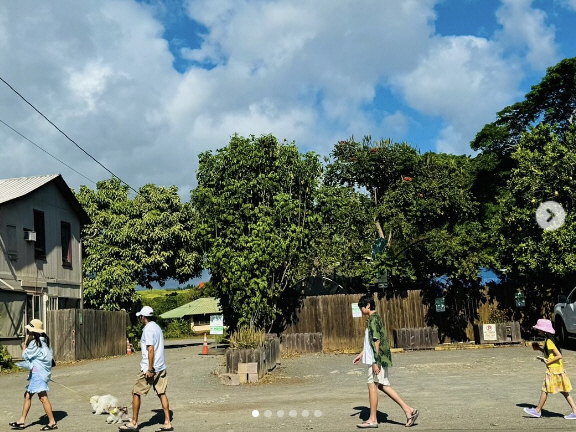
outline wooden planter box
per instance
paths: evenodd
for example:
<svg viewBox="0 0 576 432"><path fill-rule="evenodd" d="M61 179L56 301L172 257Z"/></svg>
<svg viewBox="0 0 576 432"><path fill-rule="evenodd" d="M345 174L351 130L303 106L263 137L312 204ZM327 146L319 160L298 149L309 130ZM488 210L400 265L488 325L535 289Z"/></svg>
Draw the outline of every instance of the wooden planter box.
<svg viewBox="0 0 576 432"><path fill-rule="evenodd" d="M257 369L258 377L261 378L267 373L275 368L280 362L280 342L278 337L273 337L267 339L261 347L257 348L246 348L242 349L228 348L225 353L226 365L226 373L238 374L238 363L257 363Z"/></svg>
<svg viewBox="0 0 576 432"><path fill-rule="evenodd" d="M484 326L489 324L474 324L474 330L475 342L478 344L491 344L514 343L518 343L522 342L520 328L520 324L518 321L499 323L492 324L495 328L495 340L493 337L493 332L491 338L489 333L485 334L484 330Z"/></svg>

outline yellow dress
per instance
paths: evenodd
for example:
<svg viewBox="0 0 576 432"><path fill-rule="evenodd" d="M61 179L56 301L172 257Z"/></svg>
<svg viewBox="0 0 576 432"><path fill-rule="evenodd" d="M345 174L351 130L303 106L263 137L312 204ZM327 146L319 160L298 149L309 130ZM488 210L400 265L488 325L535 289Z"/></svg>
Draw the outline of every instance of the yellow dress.
<svg viewBox="0 0 576 432"><path fill-rule="evenodd" d="M542 391L553 394L560 392L569 392L573 389L569 378L564 369L562 358L561 359L547 366L548 370L547 370L544 382L542 387ZM553 349L557 349L552 340L546 339L546 346L548 353L547 361L554 357Z"/></svg>

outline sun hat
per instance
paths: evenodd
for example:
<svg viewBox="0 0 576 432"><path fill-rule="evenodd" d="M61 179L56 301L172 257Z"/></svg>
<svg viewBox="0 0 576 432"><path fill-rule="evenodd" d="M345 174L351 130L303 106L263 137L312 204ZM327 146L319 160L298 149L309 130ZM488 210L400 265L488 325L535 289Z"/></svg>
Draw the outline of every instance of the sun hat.
<svg viewBox="0 0 576 432"><path fill-rule="evenodd" d="M554 334L555 334L555 331L550 320L546 319L538 319L537 323L533 328L537 330L540 330L547 333Z"/></svg>
<svg viewBox="0 0 576 432"><path fill-rule="evenodd" d="M149 317L153 316L153 309L149 306L144 306L141 310L141 311L136 313L136 316L142 316Z"/></svg>
<svg viewBox="0 0 576 432"><path fill-rule="evenodd" d="M32 332L39 333L43 333L45 332L42 321L37 319L32 319L29 324L25 326L26 329Z"/></svg>

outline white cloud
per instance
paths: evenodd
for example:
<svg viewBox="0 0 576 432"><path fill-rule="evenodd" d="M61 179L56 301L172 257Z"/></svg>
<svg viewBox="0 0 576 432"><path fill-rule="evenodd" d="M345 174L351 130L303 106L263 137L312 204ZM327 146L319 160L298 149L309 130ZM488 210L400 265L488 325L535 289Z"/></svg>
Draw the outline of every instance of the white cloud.
<svg viewBox="0 0 576 432"><path fill-rule="evenodd" d="M531 7L533 0L502 0L502 5L495 14L499 23L503 26L503 30L496 37L503 46L519 47L526 50L526 60L533 68L542 70L558 61L558 57L557 48L555 44L555 31L554 26L548 25L546 23L547 16L545 12Z"/></svg>
<svg viewBox="0 0 576 432"><path fill-rule="evenodd" d="M408 129L409 120L405 114L404 115L401 111L397 111L392 114L385 116L382 123L382 128L387 137L394 137L395 140L402 140L406 134Z"/></svg>
<svg viewBox="0 0 576 432"><path fill-rule="evenodd" d="M564 0L563 2L566 6L567 7L575 11L576 11L576 0Z"/></svg>
<svg viewBox="0 0 576 432"><path fill-rule="evenodd" d="M394 81L400 87L406 101L409 105L424 114L441 118L448 125L437 142L437 148L458 153L470 152L469 143L475 133L486 123L492 120L495 113L508 104L516 94L517 82L521 77L521 72L514 64L503 59L497 45L485 39L470 36L452 37L436 38L432 48L415 69L407 74L397 77Z"/></svg>

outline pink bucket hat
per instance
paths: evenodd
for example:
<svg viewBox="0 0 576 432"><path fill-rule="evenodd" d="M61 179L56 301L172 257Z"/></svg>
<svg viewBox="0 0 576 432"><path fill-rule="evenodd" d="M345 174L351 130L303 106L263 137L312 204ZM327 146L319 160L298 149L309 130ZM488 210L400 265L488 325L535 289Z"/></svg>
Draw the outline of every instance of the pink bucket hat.
<svg viewBox="0 0 576 432"><path fill-rule="evenodd" d="M546 319L539 319L536 325L532 327L537 330L540 330L547 333L554 334L555 334L555 331L550 320Z"/></svg>

